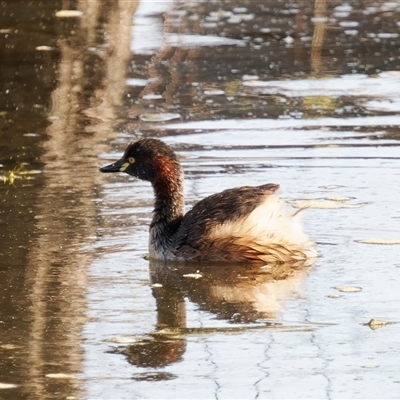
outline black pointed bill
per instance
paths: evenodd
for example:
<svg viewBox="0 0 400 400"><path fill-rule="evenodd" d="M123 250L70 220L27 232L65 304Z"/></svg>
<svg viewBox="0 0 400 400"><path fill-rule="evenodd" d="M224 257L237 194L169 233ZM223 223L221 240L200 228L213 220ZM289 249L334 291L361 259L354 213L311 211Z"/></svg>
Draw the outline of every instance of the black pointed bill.
<svg viewBox="0 0 400 400"><path fill-rule="evenodd" d="M123 159L121 159L112 164L101 167L100 170L102 172L108 173L109 172L123 172L127 169L130 164L129 162Z"/></svg>

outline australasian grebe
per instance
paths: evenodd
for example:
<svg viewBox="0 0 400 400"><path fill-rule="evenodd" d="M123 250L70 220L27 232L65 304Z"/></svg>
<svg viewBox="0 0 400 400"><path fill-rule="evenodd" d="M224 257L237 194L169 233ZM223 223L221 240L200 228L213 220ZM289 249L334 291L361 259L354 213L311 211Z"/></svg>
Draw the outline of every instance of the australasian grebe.
<svg viewBox="0 0 400 400"><path fill-rule="evenodd" d="M183 171L176 155L170 147L158 139L141 139L128 145L121 159L112 164L99 168L103 172L124 172L140 179L150 181L154 189L155 199L154 215L150 227L149 250L151 259L182 262L232 262L258 264L297 262L316 257L315 245L303 231L298 212L290 213L285 204L276 193L279 186L275 184L267 184L259 186L247 186L230 189L209 196L195 204L191 210L184 214Z"/></svg>

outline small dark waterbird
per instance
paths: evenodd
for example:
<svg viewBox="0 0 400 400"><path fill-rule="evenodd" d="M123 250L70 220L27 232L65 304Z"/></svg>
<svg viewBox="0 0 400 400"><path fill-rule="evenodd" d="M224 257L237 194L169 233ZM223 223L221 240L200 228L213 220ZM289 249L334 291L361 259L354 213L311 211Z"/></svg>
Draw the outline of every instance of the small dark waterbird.
<svg viewBox="0 0 400 400"><path fill-rule="evenodd" d="M194 205L192 209L184 215L183 171L176 154L167 144L157 139L141 139L129 144L121 159L112 164L100 168L100 172L124 172L139 179L149 181L152 185L155 196L155 204L153 218L150 226L149 255L152 259L176 262L194 262L209 263L230 262L257 265L306 262L317 256L315 245L303 231L299 213L289 211L284 201L277 196L278 184L266 184L259 186L246 186L229 189L205 198Z"/></svg>

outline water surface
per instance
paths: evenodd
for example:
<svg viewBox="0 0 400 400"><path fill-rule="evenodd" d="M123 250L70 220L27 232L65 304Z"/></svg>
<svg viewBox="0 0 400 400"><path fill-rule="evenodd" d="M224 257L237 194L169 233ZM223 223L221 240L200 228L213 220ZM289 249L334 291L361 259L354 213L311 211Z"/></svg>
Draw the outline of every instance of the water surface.
<svg viewBox="0 0 400 400"><path fill-rule="evenodd" d="M399 398L398 358L400 213L397 194L400 183L398 95L400 86L399 36L400 1L234 2L154 2L54 1L15 2L1 4L0 193L0 399L261 398ZM260 272L234 265L222 268L188 266L170 270L146 259L153 195L149 184L123 175L102 175L97 168L118 158L128 142L141 137L161 137L178 152L186 174L185 193L188 208L199 199L226 188L249 184L280 183L282 196L294 207L310 207L303 213L305 229L316 242L321 257L310 267L266 269Z"/></svg>

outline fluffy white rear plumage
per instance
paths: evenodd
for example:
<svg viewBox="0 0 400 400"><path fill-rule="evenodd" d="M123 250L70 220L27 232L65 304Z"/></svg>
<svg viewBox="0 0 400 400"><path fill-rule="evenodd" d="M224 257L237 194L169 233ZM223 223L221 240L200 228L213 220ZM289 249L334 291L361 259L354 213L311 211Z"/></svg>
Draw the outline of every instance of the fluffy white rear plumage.
<svg viewBox="0 0 400 400"><path fill-rule="evenodd" d="M286 203L275 194L268 194L265 198L264 202L255 209L248 215L239 220L230 221L213 227L208 236L211 239L236 238L236 243L245 244L261 252L264 248L268 256L264 261L271 261L271 253L276 254L276 261L286 261L285 253L290 253L290 258L293 259L303 260L307 258L315 258L318 254L314 248L315 245L304 232L301 219L300 212L291 213L288 209Z"/></svg>

